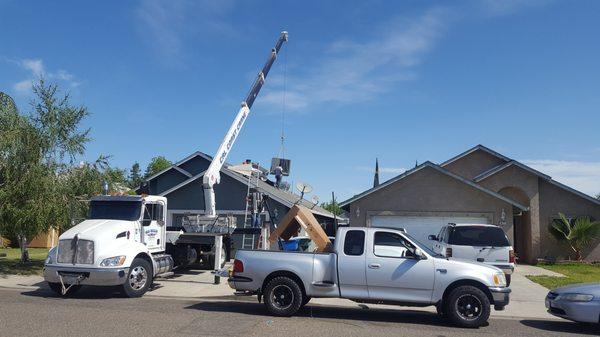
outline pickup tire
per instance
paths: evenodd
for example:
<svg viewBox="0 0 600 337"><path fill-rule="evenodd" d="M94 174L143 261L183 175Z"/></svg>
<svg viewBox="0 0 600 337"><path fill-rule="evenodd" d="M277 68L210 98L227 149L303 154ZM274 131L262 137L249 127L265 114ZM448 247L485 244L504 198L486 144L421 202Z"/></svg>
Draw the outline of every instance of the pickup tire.
<svg viewBox="0 0 600 337"><path fill-rule="evenodd" d="M489 297L480 289L473 286L459 286L451 291L444 301L444 308L443 312L448 319L454 324L461 327L470 328L477 328L484 325L487 321L491 312Z"/></svg>
<svg viewBox="0 0 600 337"><path fill-rule="evenodd" d="M266 308L269 313L275 316L287 317L296 313L302 306L305 300L302 290L296 281L288 277L280 276L272 279L267 285L264 290L264 303Z"/></svg>
<svg viewBox="0 0 600 337"><path fill-rule="evenodd" d="M140 297L149 289L153 281L153 274L152 267L147 260L140 258L135 258L130 266L126 281L121 287L122 293L129 298Z"/></svg>
<svg viewBox="0 0 600 337"><path fill-rule="evenodd" d="M62 294L62 286L60 283L56 283L48 282L49 288L55 293L59 296L64 297L66 297L75 293L81 288L81 285L74 285L69 288L69 285L65 283L65 287L69 289L65 295Z"/></svg>

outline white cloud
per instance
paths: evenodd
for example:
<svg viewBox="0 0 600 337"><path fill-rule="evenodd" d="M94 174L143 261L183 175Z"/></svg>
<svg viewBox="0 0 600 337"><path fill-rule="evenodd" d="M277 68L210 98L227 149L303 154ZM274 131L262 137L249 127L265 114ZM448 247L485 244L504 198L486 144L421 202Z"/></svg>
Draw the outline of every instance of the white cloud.
<svg viewBox="0 0 600 337"><path fill-rule="evenodd" d="M594 196L600 193L600 162L567 161L561 160L529 160L521 160L522 163L550 176L555 180L591 196Z"/></svg>
<svg viewBox="0 0 600 337"><path fill-rule="evenodd" d="M25 95L31 92L32 84L41 77L44 77L48 79L60 81L72 88L79 86L82 83L76 79L74 75L63 69L60 69L55 72L47 72L42 59L24 59L17 61L9 61L18 65L29 72L28 78L17 82L12 86L15 92L20 95Z"/></svg>
<svg viewBox="0 0 600 337"><path fill-rule="evenodd" d="M518 11L528 8L536 7L546 5L554 0L481 0L476 2L480 7L484 14L492 16L499 16L512 14Z"/></svg>
<svg viewBox="0 0 600 337"><path fill-rule="evenodd" d="M149 0L141 1L139 6L135 9L135 15L137 20L139 33L149 46L154 49L167 61L174 61L178 62L185 52L185 43L188 38L193 37L206 36L207 32L228 33L232 34L232 28L223 20L223 16L230 10L233 4L231 0L203 0L199 1L185 0L172 0L168 1Z"/></svg>
<svg viewBox="0 0 600 337"><path fill-rule="evenodd" d="M397 82L410 80L416 77L415 68L421 63L423 58L433 47L436 41L442 34L444 28L453 15L444 8L435 7L415 18L397 17L377 27L372 38L368 41L339 40L330 43L314 65L303 65L307 69L314 69L301 74L299 73L289 76L288 87L286 91L286 105L289 109L298 111L319 103L334 103L347 104L371 100L379 94L390 91ZM276 83L276 88L266 92L261 101L278 106L282 103L283 86Z"/></svg>

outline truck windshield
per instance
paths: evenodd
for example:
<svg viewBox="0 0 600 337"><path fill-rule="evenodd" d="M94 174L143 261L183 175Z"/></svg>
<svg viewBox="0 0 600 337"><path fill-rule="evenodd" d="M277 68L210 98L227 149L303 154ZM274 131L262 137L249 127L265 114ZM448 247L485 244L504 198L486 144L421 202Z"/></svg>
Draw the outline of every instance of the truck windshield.
<svg viewBox="0 0 600 337"><path fill-rule="evenodd" d="M456 226L450 233L448 243L453 245L472 246L482 246L503 247L510 246L509 242L503 230L499 227L483 226Z"/></svg>
<svg viewBox="0 0 600 337"><path fill-rule="evenodd" d="M140 217L142 203L139 201L91 201L90 206L90 219L100 219L123 220L131 221L138 220Z"/></svg>

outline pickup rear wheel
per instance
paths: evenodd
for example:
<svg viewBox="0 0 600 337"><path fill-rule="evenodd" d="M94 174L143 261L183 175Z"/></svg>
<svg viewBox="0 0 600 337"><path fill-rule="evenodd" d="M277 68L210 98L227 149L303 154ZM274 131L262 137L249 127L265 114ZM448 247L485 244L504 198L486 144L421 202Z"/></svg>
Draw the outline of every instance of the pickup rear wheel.
<svg viewBox="0 0 600 337"><path fill-rule="evenodd" d="M490 312L490 301L486 294L478 288L473 286L461 286L452 290L444 301L444 313L455 325L468 328L476 328L485 324L489 318Z"/></svg>
<svg viewBox="0 0 600 337"><path fill-rule="evenodd" d="M264 292L264 303L267 310L270 314L277 316L290 316L296 313L301 307L303 305L304 299L303 293L300 287L296 281L288 277L280 276L273 279L266 285Z"/></svg>
<svg viewBox="0 0 600 337"><path fill-rule="evenodd" d="M126 281L122 286L122 292L125 296L130 297L141 297L149 288L153 281L153 275L152 268L150 264L147 260L139 258L135 258L132 263L129 270Z"/></svg>

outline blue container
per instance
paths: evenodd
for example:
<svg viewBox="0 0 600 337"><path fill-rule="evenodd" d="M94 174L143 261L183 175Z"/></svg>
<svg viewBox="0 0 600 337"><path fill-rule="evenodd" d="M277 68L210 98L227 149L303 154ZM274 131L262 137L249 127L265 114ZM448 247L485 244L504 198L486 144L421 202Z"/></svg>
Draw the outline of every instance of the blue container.
<svg viewBox="0 0 600 337"><path fill-rule="evenodd" d="M297 251L298 249L298 241L296 240L292 240L288 241L282 241L282 249L285 251Z"/></svg>

